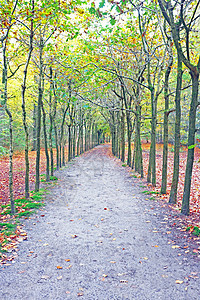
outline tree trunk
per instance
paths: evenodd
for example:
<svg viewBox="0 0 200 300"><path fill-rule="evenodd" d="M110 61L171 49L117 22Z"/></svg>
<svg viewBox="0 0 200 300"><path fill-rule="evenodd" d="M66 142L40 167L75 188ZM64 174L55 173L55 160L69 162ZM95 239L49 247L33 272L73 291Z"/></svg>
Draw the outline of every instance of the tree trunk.
<svg viewBox="0 0 200 300"><path fill-rule="evenodd" d="M28 154L29 148L29 135L26 117L26 103L25 99L26 85L27 76L28 68L30 61L33 49L33 24L34 4L34 0L32 0L32 11L31 26L30 35L29 50L25 66L24 71L24 75L22 87L22 105L23 123L25 135L25 198L28 199L29 197L29 158ZM35 106L34 104L34 108L35 110Z"/></svg>
<svg viewBox="0 0 200 300"><path fill-rule="evenodd" d="M72 160L71 159L71 125L68 125L68 161Z"/></svg>
<svg viewBox="0 0 200 300"><path fill-rule="evenodd" d="M60 163L59 162L59 156L60 158L59 153L59 149L58 140L57 127L55 123L55 119L54 121L54 130L55 136L56 150L56 169L59 170Z"/></svg>
<svg viewBox="0 0 200 300"><path fill-rule="evenodd" d="M73 130L73 158L75 158L76 154L76 127L74 123Z"/></svg>
<svg viewBox="0 0 200 300"><path fill-rule="evenodd" d="M125 160L125 116L123 111L122 110L121 121L121 125L120 123L121 127L121 161L124 162Z"/></svg>
<svg viewBox="0 0 200 300"><path fill-rule="evenodd" d="M169 63L167 69L165 73L164 92L165 105L164 118L164 134L163 149L163 153L162 172L162 177L161 190L161 194L166 194L167 186L167 172L168 152L168 120L169 112L168 114L169 106L169 78L171 70L171 68L173 64L173 53L172 55L171 45L168 46L170 47L169 54ZM171 43L171 38L170 41Z"/></svg>
<svg viewBox="0 0 200 300"><path fill-rule="evenodd" d="M36 151L36 125L37 127L36 122L36 114L37 110L36 112L36 106L34 102L33 117L33 138L32 151Z"/></svg>
<svg viewBox="0 0 200 300"><path fill-rule="evenodd" d="M36 171L35 190L36 192L39 191L40 181L40 141L41 123L41 106L43 94L42 84L43 80L43 41L41 36L40 39L40 58L39 56L40 62L40 70L38 88L38 96L37 115L37 120L36 139L37 143L36 144Z"/></svg>
<svg viewBox="0 0 200 300"><path fill-rule="evenodd" d="M177 201L177 192L179 177L179 162L180 142L180 132L181 112L181 96L182 76L182 62L180 57L178 53L177 76L176 94L175 99L176 111L175 130L175 136L174 155L174 159L173 176L170 194L169 203L175 204Z"/></svg>
<svg viewBox="0 0 200 300"><path fill-rule="evenodd" d="M13 124L12 126L13 122L12 115L10 111L6 105L6 112L9 117L9 190L10 196L11 210L11 214L15 214L15 206L13 192Z"/></svg>
<svg viewBox="0 0 200 300"><path fill-rule="evenodd" d="M49 172L50 174L49 165L49 158L48 147L47 138L46 123L46 114L43 104L43 102L41 102L41 106L43 114L43 124L44 140L45 147L46 163L46 181L48 182L50 179L50 177Z"/></svg>
<svg viewBox="0 0 200 300"><path fill-rule="evenodd" d="M191 72L192 84L192 96L190 108L189 121L188 143L188 150L186 168L185 176L184 189L181 212L186 215L189 215L189 205L190 197L191 181L192 173L194 158L195 140L196 124L196 114L198 103L198 88L199 72L193 73L195 72Z"/></svg>

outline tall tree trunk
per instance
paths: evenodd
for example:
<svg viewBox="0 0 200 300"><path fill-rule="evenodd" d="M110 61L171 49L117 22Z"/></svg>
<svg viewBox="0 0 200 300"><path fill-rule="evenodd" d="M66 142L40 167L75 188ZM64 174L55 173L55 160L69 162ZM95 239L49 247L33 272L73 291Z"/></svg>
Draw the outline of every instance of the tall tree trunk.
<svg viewBox="0 0 200 300"><path fill-rule="evenodd" d="M36 151L36 125L37 127L36 122L37 117L36 119L37 108L34 102L33 117L33 132L32 130L33 134L33 138L32 147L32 151Z"/></svg>
<svg viewBox="0 0 200 300"><path fill-rule="evenodd" d="M124 162L125 160L125 116L124 111L122 111L121 120L121 125L120 123L121 127L121 161Z"/></svg>
<svg viewBox="0 0 200 300"><path fill-rule="evenodd" d="M68 125L68 161L72 160L71 159L71 125L72 124Z"/></svg>
<svg viewBox="0 0 200 300"><path fill-rule="evenodd" d="M184 189L181 212L186 215L189 215L189 203L190 199L191 181L192 173L194 158L195 138L196 126L196 114L198 103L198 90L199 72L191 72L192 84L192 96L190 108L189 118L189 122L188 143L188 150L186 168L185 176Z"/></svg>
<svg viewBox="0 0 200 300"><path fill-rule="evenodd" d="M53 85L53 74L52 67L50 67L50 82L49 99L49 117L50 121L49 134L49 142L50 156L51 176L53 176L54 172L54 165L53 148L53 142L52 137L54 124L53 123L54 117L55 119L56 111L56 104L57 104L56 100L56 96L54 94L55 98L53 109L53 113L52 110L52 91L54 90Z"/></svg>
<svg viewBox="0 0 200 300"><path fill-rule="evenodd" d="M49 157L48 148L47 137L46 122L46 114L43 104L43 102L41 102L41 106L43 114L43 125L44 139L45 147L46 163L46 181L48 182L50 179L49 172L50 174L49 165Z"/></svg>
<svg viewBox="0 0 200 300"><path fill-rule="evenodd" d="M39 55L40 67L39 65L40 70L38 88L38 96L37 115L37 122L36 139L37 143L36 144L36 171L35 190L36 192L39 191L40 183L40 142L41 124L41 105L43 94L42 84L43 80L43 49L44 45L43 44L43 40L41 36L40 39L40 44Z"/></svg>
<svg viewBox="0 0 200 300"><path fill-rule="evenodd" d="M80 124L78 128L78 132L77 145L77 156L79 156L80 152Z"/></svg>
<svg viewBox="0 0 200 300"><path fill-rule="evenodd" d="M58 139L57 127L55 123L55 119L54 121L54 132L55 136L56 150L56 169L59 170L60 163L59 162L59 156L60 158L59 154L59 150Z"/></svg>
<svg viewBox="0 0 200 300"><path fill-rule="evenodd" d="M34 0L32 0L32 13L31 22L30 35L29 50L27 58L26 63L24 70L24 74L22 88L22 105L23 123L25 135L25 198L28 199L29 197L29 158L28 154L29 148L29 135L27 122L26 117L26 103L25 99L26 85L27 76L28 68L30 61L33 49L33 37L34 31L33 33L33 28Z"/></svg>
<svg viewBox="0 0 200 300"><path fill-rule="evenodd" d="M74 123L73 128L73 158L75 158L76 154L76 127Z"/></svg>
<svg viewBox="0 0 200 300"><path fill-rule="evenodd" d="M13 123L12 114L7 105L8 95L8 90L7 92L8 84L8 77L6 51L7 41L7 37L5 37L5 39L4 44L2 40L3 52L3 67L2 82L4 85L4 107L5 111L9 118L9 192L11 208L11 214L15 214L15 206L13 192Z"/></svg>
<svg viewBox="0 0 200 300"><path fill-rule="evenodd" d="M154 88L151 88L151 114L152 112L151 121L151 144L149 158L149 163L147 181L149 182L151 181L153 186L157 185L156 184L156 128L157 110L157 98L154 94Z"/></svg>
<svg viewBox="0 0 200 300"><path fill-rule="evenodd" d="M12 126L13 122L12 115L10 111L6 105L6 112L9 118L9 190L10 196L11 210L11 214L15 214L15 206L13 192L13 124Z"/></svg>
<svg viewBox="0 0 200 300"><path fill-rule="evenodd" d="M171 70L171 68L173 64L173 56L171 48L171 45L168 46L170 47L169 54L169 63L167 69L165 73L164 92L165 105L164 118L164 134L163 149L163 153L162 172L162 177L161 190L161 194L166 194L167 186L167 172L168 152L168 121L169 111L168 113L169 107L169 78ZM170 41L171 43L171 38Z"/></svg>
<svg viewBox="0 0 200 300"><path fill-rule="evenodd" d="M143 162L142 153L141 136L141 132L140 134L141 128L141 108L140 104L137 104L136 109L135 129L136 133L135 148L135 171L136 171L141 174L141 178L143 178Z"/></svg>
<svg viewBox="0 0 200 300"><path fill-rule="evenodd" d="M176 111L175 130L175 136L174 155L174 159L173 176L170 194L169 203L175 204L177 201L177 193L179 177L179 162L180 142L180 132L181 112L181 96L182 76L182 61L178 53L177 75L176 91L175 100Z"/></svg>

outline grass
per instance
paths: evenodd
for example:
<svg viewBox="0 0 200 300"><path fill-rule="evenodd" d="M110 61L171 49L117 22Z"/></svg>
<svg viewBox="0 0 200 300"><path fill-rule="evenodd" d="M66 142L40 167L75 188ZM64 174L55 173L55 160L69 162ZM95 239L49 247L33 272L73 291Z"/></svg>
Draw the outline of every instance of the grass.
<svg viewBox="0 0 200 300"><path fill-rule="evenodd" d="M50 176L49 180L50 178L50 181L56 181L59 179L55 176ZM42 174L43 175L43 179L42 177L41 182L47 183L48 184L52 182L47 182L44 176L46 175Z"/></svg>
<svg viewBox="0 0 200 300"><path fill-rule="evenodd" d="M122 164L122 167L127 167L127 164Z"/></svg>
<svg viewBox="0 0 200 300"><path fill-rule="evenodd" d="M200 236L200 228L196 226L192 226L192 225L188 227L187 226L186 231L190 231L193 235L198 236Z"/></svg>
<svg viewBox="0 0 200 300"><path fill-rule="evenodd" d="M142 193L147 194L158 194L160 193L156 191L152 191L144 190L146 191L142 191Z"/></svg>
<svg viewBox="0 0 200 300"><path fill-rule="evenodd" d="M5 253L7 249L7 243L8 245L11 241L10 237L13 236L16 238L16 232L15 234L16 226L20 223L19 219L23 217L28 218L31 214L36 213L36 209L38 209L44 206L43 200L45 193L46 195L46 191L45 189L41 189L37 192L34 191L30 192L30 198L28 199L23 198L17 199L15 201L15 205L16 213L11 219L10 217L10 222L0 223L0 253ZM6 204L1 206L3 210L0 214L0 216L6 216L7 214L7 220L9 220L9 215L11 215L11 213L10 204Z"/></svg>
<svg viewBox="0 0 200 300"><path fill-rule="evenodd" d="M157 201L157 199L156 198L152 196L153 197L148 198L151 200Z"/></svg>

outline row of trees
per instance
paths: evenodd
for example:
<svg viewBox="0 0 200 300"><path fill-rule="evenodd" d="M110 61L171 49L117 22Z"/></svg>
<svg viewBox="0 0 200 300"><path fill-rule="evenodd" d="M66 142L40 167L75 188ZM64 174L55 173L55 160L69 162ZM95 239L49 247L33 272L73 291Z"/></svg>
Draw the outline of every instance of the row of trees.
<svg viewBox="0 0 200 300"><path fill-rule="evenodd" d="M166 193L167 185L167 175L169 128L174 127L174 168L169 203L176 203L179 175L179 155L181 143L181 122L188 125L188 138L187 142L188 150L185 178L184 191L181 210L183 214L189 214L189 205L192 173L196 140L195 135L198 130L196 123L199 101L198 91L199 85L200 60L199 53L200 49L199 40L199 13L200 5L199 1L166 1L162 0L156 1L133 1L107 1L113 3L109 11L102 0L99 6L93 13L102 20L106 15L114 29L105 31L105 24L101 29L99 24L91 34L95 39L94 46L97 57L96 61L93 65L94 69L98 74L98 78L104 77L104 84L102 84L104 92L103 97L98 94L98 103L108 108L104 113L105 118L109 121L112 138L112 146L113 154L118 155L124 162L125 144L125 134L128 142L128 155L127 164L143 175L141 138L146 132L150 126L150 138L151 142L147 180L156 186L156 136L161 122L163 127L163 160L161 193ZM188 115L181 115L181 104L185 102L187 98ZM133 155L131 146L132 138L134 139L134 148ZM172 120L176 121L174 126L169 126ZM101 33L101 39L97 36Z"/></svg>
<svg viewBox="0 0 200 300"><path fill-rule="evenodd" d="M41 126L43 124L42 136L46 154L47 171L45 177L49 180L49 173L53 174L53 147L56 146L57 160L57 168L65 163L64 146L68 142L68 159L74 156L77 147L77 154L98 143L100 132L108 133L108 126L112 139L112 153L125 161L125 150L127 141L128 153L127 164L143 176L142 139L146 138L151 141L147 181L156 186L156 138L164 139L161 193L166 193L167 183L167 166L169 133L174 136L174 169L169 203L176 203L179 173L179 156L182 131L188 128L188 154L182 210L183 214L189 214L189 204L192 170L194 158L196 123L196 115L198 111L198 92L200 64L199 59L199 1L193 1L140 1L102 1L97 3L77 0L69 3L64 1L32 0L28 2L17 0L1 6L2 80L2 106L9 122L10 134L10 187L11 203L13 203L12 186L13 124L15 133L19 127L23 129L26 165L26 198L29 194L29 172L28 155L30 140L30 132L35 143L32 147L37 151L36 168L36 185L34 189L39 190L39 173ZM181 104L184 104L184 114L181 115ZM131 147L134 142L134 151Z"/></svg>
<svg viewBox="0 0 200 300"><path fill-rule="evenodd" d="M53 148L56 147L56 165L57 169L65 165L66 161L65 152L67 142L68 161L99 143L101 132L98 127L99 118L98 112L85 103L77 93L87 81L85 77L75 70L77 57L73 57L73 52L77 45L73 40L79 31L80 22L86 21L81 16L79 5L85 1L77 1L73 5L58 1L42 1L32 0L27 2L15 0L6 2L6 6L1 3L1 30L2 58L2 81L1 92L2 96L1 107L1 118L6 120L9 127L9 182L11 209L11 213L15 213L13 193L13 154L16 138L15 133L23 129L20 133L25 152L25 198L29 197L29 149L36 150L36 164L35 191L39 191L40 179L40 158L41 146L45 147L46 161L46 181L49 181L54 171L54 163Z"/></svg>

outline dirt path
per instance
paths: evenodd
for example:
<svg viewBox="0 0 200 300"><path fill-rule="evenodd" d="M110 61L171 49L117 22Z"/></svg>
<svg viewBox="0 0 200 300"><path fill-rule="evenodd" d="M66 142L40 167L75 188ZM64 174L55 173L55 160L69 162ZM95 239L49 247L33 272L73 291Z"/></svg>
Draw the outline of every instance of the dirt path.
<svg viewBox="0 0 200 300"><path fill-rule="evenodd" d="M126 170L106 155L109 146L100 146L77 159L65 169L59 172L60 182L51 192L48 196L47 204L44 211L26 221L25 227L28 233L28 239L21 244L18 256L13 265L0 268L0 299L13 300L69 299L102 300L110 299L151 300L200 299L200 281L198 277L200 272L200 259L185 252L183 241L179 244L172 242L173 238L169 233L168 222L165 213L165 208L161 208L159 203L147 199L142 192L141 183L130 175ZM176 280L180 281L179 285Z"/></svg>

